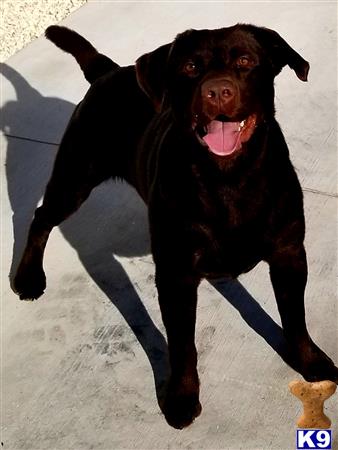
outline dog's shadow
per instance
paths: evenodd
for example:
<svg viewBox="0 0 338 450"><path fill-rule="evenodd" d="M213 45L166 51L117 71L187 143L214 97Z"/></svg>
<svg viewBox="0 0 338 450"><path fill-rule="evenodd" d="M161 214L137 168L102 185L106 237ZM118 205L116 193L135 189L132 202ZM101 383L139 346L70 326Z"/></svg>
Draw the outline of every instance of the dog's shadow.
<svg viewBox="0 0 338 450"><path fill-rule="evenodd" d="M122 266L113 255L132 257L149 254L150 250L146 208L133 189L125 184L109 182L98 187L77 213L59 227L66 239L77 252L85 269L95 282L118 309L129 325L146 353L152 367L158 400L161 407L165 383L169 374L167 347L165 339L150 317ZM18 100L5 103L2 112L2 130L8 138L6 169L8 194L13 214L14 239L12 265L10 271L10 279L17 266L22 253L29 225L34 211L42 196L50 174L57 147L55 143L42 145L20 138L20 127L30 109L34 112L36 121L35 126L38 134L40 124L51 111L56 111L65 124L74 108L73 104L57 98L44 97L36 90L17 72L6 64L1 64L1 73L14 86ZM239 312L244 319L289 365L293 366L287 352L282 330L260 306L238 281L221 281L211 283Z"/></svg>

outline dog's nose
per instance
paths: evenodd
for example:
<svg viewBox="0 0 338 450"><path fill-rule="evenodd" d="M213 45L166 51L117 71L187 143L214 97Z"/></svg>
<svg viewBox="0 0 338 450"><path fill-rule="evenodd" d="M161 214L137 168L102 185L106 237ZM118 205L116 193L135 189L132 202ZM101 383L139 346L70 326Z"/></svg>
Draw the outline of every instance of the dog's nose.
<svg viewBox="0 0 338 450"><path fill-rule="evenodd" d="M202 88L201 86L202 98L210 103L214 104L223 103L227 103L232 100L235 94L235 89L234 85L230 80L224 79L220 79L216 80L209 80L203 83Z"/></svg>

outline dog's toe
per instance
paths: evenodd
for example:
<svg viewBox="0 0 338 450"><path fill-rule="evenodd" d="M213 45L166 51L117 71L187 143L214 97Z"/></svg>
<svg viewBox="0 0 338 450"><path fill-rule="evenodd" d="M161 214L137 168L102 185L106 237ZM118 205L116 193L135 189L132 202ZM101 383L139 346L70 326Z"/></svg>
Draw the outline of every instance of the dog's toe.
<svg viewBox="0 0 338 450"><path fill-rule="evenodd" d="M19 295L20 300L25 300L30 301L35 300L42 296L46 287L46 280L44 272L42 268L31 268L23 270L24 269L18 270L17 274L14 279L12 287L15 293Z"/></svg>
<svg viewBox="0 0 338 450"><path fill-rule="evenodd" d="M167 398L164 405L163 411L166 419L169 425L177 429L182 429L188 426L201 414L202 408L197 395L181 395L168 397Z"/></svg>
<svg viewBox="0 0 338 450"><path fill-rule="evenodd" d="M321 350L315 345L315 349L314 356L307 363L303 369L302 374L306 381L313 382L318 381L329 380L334 382L338 384L338 369L335 365L333 361Z"/></svg>
<svg viewBox="0 0 338 450"><path fill-rule="evenodd" d="M338 384L338 368L331 361L331 365L327 360L322 362L318 362L314 364L305 372L304 377L306 381L313 382L328 380L332 381Z"/></svg>

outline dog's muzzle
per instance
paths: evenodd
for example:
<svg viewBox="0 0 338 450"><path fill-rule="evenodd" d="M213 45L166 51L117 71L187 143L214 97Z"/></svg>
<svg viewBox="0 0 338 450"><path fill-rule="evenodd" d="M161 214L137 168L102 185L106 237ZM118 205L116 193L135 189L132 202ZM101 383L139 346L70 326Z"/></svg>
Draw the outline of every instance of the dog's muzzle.
<svg viewBox="0 0 338 450"><path fill-rule="evenodd" d="M193 126L199 139L203 145L207 145L209 150L213 153L220 156L227 156L232 154L241 148L243 143L248 141L252 135L256 126L256 115L252 114L235 121L233 119L240 96L239 89L231 79L222 77L207 79L201 84L199 106L195 103L197 112L193 113Z"/></svg>

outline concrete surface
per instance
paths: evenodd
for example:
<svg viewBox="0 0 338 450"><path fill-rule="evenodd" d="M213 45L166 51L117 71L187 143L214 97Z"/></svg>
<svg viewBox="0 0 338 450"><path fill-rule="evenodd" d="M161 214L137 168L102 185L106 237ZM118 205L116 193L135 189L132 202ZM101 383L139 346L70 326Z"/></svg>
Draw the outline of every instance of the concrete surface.
<svg viewBox="0 0 338 450"><path fill-rule="evenodd" d="M199 293L197 339L203 413L188 429L177 431L167 426L156 400L167 374L166 345L153 281L154 269L149 252L149 242L145 207L132 189L122 184L107 183L97 188L80 211L52 233L46 252L45 267L49 285L44 296L35 303L20 302L9 288L8 273L17 264L34 208L41 198L63 130L74 105L85 93L87 84L74 60L43 39L38 39L8 60L1 70L1 116L2 322L2 440L4 449L295 449L295 421L301 409L300 403L288 392L288 381L300 377L283 362L283 342L278 315L266 265L262 264L235 283L202 284ZM121 64L130 64L141 54L171 40L177 33L189 28L214 28L240 22L249 22L274 28L311 63L309 83L301 83L287 67L276 81L278 118L285 133L305 194L309 280L307 291L307 313L309 328L315 341L337 362L336 252L337 248L336 97L336 4L327 2L215 3L140 3L89 2L63 22L86 36L98 48ZM337 450L337 395L327 402L327 413L333 422L334 446Z"/></svg>

